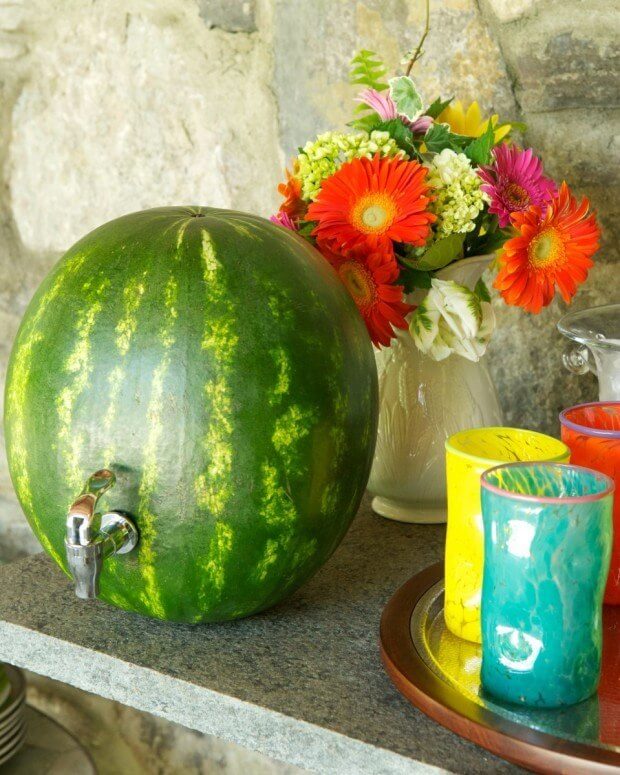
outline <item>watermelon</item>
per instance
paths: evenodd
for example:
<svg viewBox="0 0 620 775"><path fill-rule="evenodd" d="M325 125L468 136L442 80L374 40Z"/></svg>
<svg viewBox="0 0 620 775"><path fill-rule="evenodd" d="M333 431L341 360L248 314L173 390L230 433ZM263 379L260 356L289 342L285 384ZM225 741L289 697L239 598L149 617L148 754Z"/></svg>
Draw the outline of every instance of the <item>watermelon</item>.
<svg viewBox="0 0 620 775"><path fill-rule="evenodd" d="M64 545L66 513L90 475L99 469L112 468L118 482L101 500L102 509L127 511L137 526L141 537L134 551L104 560L99 596L112 605L158 619L188 622L209 622L246 616L279 602L315 573L338 546L357 510L369 474L377 426L377 379L372 349L362 318L334 271L315 249L291 231L249 214L201 207L168 207L129 214L97 228L71 248L42 283L27 310L11 353L5 395L5 431L9 466L16 493L31 526L45 550L67 574Z"/></svg>

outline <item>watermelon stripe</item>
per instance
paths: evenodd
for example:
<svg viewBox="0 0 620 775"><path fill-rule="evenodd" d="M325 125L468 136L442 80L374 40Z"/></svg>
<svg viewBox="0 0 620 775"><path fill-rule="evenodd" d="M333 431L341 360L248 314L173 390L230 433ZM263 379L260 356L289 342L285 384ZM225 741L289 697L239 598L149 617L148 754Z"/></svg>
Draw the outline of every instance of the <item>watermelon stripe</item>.
<svg viewBox="0 0 620 775"><path fill-rule="evenodd" d="M269 569L281 559L281 552L285 552L293 533L291 526L299 517L290 492L282 487L279 479L278 468L272 459L263 463L261 471L261 488L259 514L270 528L283 526L278 539L268 538L265 544L263 554L252 571L253 578L260 582L264 582L268 575ZM284 349L280 347L270 351L276 371L275 384L268 394L270 405L281 408L285 397L290 389L291 375L290 361ZM276 421L276 431L274 435L280 447L290 455L292 451L286 435L286 421L282 422L285 415L281 415ZM269 305L272 316L277 320L286 310L286 305L280 305L277 295L270 293L269 298Z"/></svg>
<svg viewBox="0 0 620 775"><path fill-rule="evenodd" d="M26 441L25 420L26 396L28 389L34 348L43 340L42 322L48 309L52 308L64 285L84 263L86 256L82 254L76 254L53 278L39 300L35 313L24 321L15 344L10 373L7 377L7 385L5 407L6 415L11 417L10 443L11 447L11 471L16 493L23 509L31 519L32 526L44 548L59 564L63 565L64 561L43 532L33 504L30 484L28 446Z"/></svg>
<svg viewBox="0 0 620 775"><path fill-rule="evenodd" d="M185 234L187 228L192 222L192 218L187 218L181 225L178 229L177 233L176 246L176 255L180 258L184 240Z"/></svg>
<svg viewBox="0 0 620 775"><path fill-rule="evenodd" d="M236 331L237 317L235 306L228 292L224 268L218 259L214 242L207 230L201 230L201 254L203 262L203 276L205 288L205 309L210 313L206 316L201 348L213 359L214 377L205 384L205 393L209 409L209 420L203 445L208 462L206 470L200 473L195 480L195 492L198 506L205 509L216 518L225 516L225 508L232 494L231 474L233 462L232 427L232 398L229 380L239 337ZM205 602L219 599L224 583L224 564L233 547L233 530L222 522L216 522L214 535L211 539L207 555L198 560L206 574L200 591L200 599Z"/></svg>
<svg viewBox="0 0 620 775"><path fill-rule="evenodd" d="M330 430L330 438L332 445L330 457L333 468L336 472L344 461L344 456L346 452L347 436L345 429L349 412L349 395L340 388L336 380L330 375L329 382L329 388L333 403L335 421ZM321 513L324 518L333 513L340 496L341 482L339 477L331 477L324 490L321 501ZM339 342L340 346L333 348L330 354L330 374L338 374L343 368L343 351L344 343ZM337 338L342 339L339 333Z"/></svg>
<svg viewBox="0 0 620 775"><path fill-rule="evenodd" d="M289 391L291 376L291 365L284 349L281 347L270 350L270 356L273 360L277 371L277 380L275 386L269 393L269 403L273 405L279 404Z"/></svg>
<svg viewBox="0 0 620 775"><path fill-rule="evenodd" d="M211 539L209 545L208 559L204 562L203 566L209 580L210 586L216 591L216 595L210 595L211 599L220 598L225 582L224 564L231 551L233 543L232 539L233 533L231 527L222 521L218 521L215 525L214 534Z"/></svg>
<svg viewBox="0 0 620 775"><path fill-rule="evenodd" d="M310 409L305 409L296 404L291 404L275 421L275 426L272 438L272 443L284 466L287 478L304 475L304 469L301 461L302 455L298 445L310 432L317 419L314 411Z"/></svg>
<svg viewBox="0 0 620 775"><path fill-rule="evenodd" d="M266 576L269 567L275 563L286 560L288 548L293 535L293 526L298 518L298 512L286 481L286 476L281 475L276 461L263 463L261 474L261 487L258 514L272 530L278 539L269 539L266 544L264 554L257 564L253 573L254 577L263 580Z"/></svg>
<svg viewBox="0 0 620 775"><path fill-rule="evenodd" d="M81 393L88 387L90 375L93 367L90 339L96 321L103 308L101 295L111 283L107 276L99 276L95 284L91 278L83 285L82 291L86 305L79 310L75 329L76 333L75 344L64 364L64 371L70 380L61 391L56 400L56 410L59 418L58 445L60 457L64 462L65 478L68 488L77 494L82 490L84 476L80 463L80 453L85 441L83 433L71 426L75 404Z"/></svg>
<svg viewBox="0 0 620 775"><path fill-rule="evenodd" d="M129 597L123 594L118 590L112 591L108 589L106 592L106 600L119 608L127 610L131 608L130 600ZM115 556L107 557L106 564L107 562L106 571L110 571L110 559L116 563L119 559Z"/></svg>
<svg viewBox="0 0 620 775"><path fill-rule="evenodd" d="M264 582L268 575L270 567L277 562L280 546L277 540L269 538L266 542L263 556L256 565L252 573L252 577L259 582Z"/></svg>
<svg viewBox="0 0 620 775"><path fill-rule="evenodd" d="M156 516L151 509L151 503L158 481L158 450L163 431L162 412L162 402L164 390L164 381L171 363L171 349L175 342L174 328L178 314L178 282L172 273L166 284L164 297L165 315L158 337L163 349L163 355L154 372L152 382L152 389L147 411L149 427L144 453L144 464L138 494L138 512L140 519L140 571L145 584L140 600L159 618L165 618L166 614L159 587L155 567L156 554L153 545L157 533L156 526Z"/></svg>
<svg viewBox="0 0 620 775"><path fill-rule="evenodd" d="M147 275L146 270L140 277L132 278L123 290L123 308L122 315L115 328L116 337L115 342L120 357L119 361L109 374L108 379L109 394L108 399L108 407L103 420L103 432L104 438L110 438L110 433L117 415L119 394L126 374L126 357L130 349L132 338L138 326L138 312L144 294ZM108 445L103 454L103 466L107 468L111 465L115 451L114 446Z"/></svg>
<svg viewBox="0 0 620 775"><path fill-rule="evenodd" d="M120 317L115 327L115 345L119 355L118 361L107 377L108 393L108 405L102 424L103 438L109 440L113 438L112 430L116 421L119 408L120 393L127 375L127 357L139 322L138 313L144 295L148 272L144 271L141 275L131 278L123 290L123 303ZM118 451L114 442L108 441L102 455L104 468L112 468ZM129 600L128 596L118 590L108 593L109 600L119 607L127 607ZM115 576L119 576L119 559L116 555L107 559L107 570L109 574Z"/></svg>
<svg viewBox="0 0 620 775"><path fill-rule="evenodd" d="M261 556L252 571L252 577L258 581L264 582L274 566L285 567L292 559L291 546L300 516L291 487L291 482L305 477L305 472L300 444L309 434L317 420L314 410L297 405L288 403L288 393L291 386L292 374L289 358L282 347L271 352L275 367L275 381L269 392L269 403L280 412L275 418L268 454L261 467L258 513L268 530L278 537L267 539ZM264 282L264 288L275 329L278 323L291 318L291 308L285 293L270 282Z"/></svg>

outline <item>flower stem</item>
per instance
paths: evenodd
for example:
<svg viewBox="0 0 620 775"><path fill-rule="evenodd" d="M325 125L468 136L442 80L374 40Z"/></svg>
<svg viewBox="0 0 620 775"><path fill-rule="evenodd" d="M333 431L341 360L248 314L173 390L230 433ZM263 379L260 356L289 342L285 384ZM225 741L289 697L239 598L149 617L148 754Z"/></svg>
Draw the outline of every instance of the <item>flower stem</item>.
<svg viewBox="0 0 620 775"><path fill-rule="evenodd" d="M409 60L405 73L405 75L409 76L413 66L418 59L424 54L422 47L430 30L430 0L426 0L425 5L426 10L425 27L422 35L417 47Z"/></svg>

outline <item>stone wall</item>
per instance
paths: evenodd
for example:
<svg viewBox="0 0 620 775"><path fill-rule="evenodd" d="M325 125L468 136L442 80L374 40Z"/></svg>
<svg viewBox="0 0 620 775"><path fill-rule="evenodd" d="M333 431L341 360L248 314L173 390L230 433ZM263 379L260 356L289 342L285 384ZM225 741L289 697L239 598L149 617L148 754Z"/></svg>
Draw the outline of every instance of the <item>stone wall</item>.
<svg viewBox="0 0 620 775"><path fill-rule="evenodd" d="M620 187L620 94L618 87L620 51L620 23L616 3L612 0L481 0L482 13L503 55L520 118L528 124L526 140L543 155L548 172L556 179L565 179L578 194L587 194L598 213L603 232L602 246L595 259L597 264L571 306L577 309L620 300L618 211ZM499 307L500 331L490 346L491 364L509 422L557 433L557 412L567 405L598 398L595 377L576 377L562 370L559 355L564 344L554 325L567 307L560 299L537 316L525 316L514 308Z"/></svg>
<svg viewBox="0 0 620 775"><path fill-rule="evenodd" d="M341 126L348 116L353 89L347 83L348 60L359 46L379 51L394 68L405 50L418 40L423 20L424 0L74 0L0 0L0 379L3 383L8 352L22 313L36 286L62 252L89 229L122 213L156 205L193 203L229 206L268 215L277 203L275 188L285 162L314 132ZM604 227L604 242L589 280L574 302L578 307L618 300L617 200L619 158L617 17L613 0L432 0L432 29L414 74L426 96L455 94L465 102L478 99L485 110L528 122L527 140L543 154L549 172L591 197ZM565 307L558 301L536 318L496 302L501 327L490 348L491 363L509 422L554 432L559 407L596 396L596 380L571 376L560 368L561 342L554 325ZM14 500L0 438L0 558L36 550L36 544Z"/></svg>

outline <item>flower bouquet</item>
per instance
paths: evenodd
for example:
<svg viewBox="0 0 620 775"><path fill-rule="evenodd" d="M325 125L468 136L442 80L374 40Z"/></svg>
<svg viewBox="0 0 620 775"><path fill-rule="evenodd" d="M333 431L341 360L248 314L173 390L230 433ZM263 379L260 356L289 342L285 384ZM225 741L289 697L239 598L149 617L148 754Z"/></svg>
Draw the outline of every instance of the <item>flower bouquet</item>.
<svg viewBox="0 0 620 775"><path fill-rule="evenodd" d="M568 303L587 274L598 246L599 230L586 198L578 202L564 182L559 186L544 173L542 162L531 149L519 147L514 136L524 126L500 121L497 115L483 117L476 102L466 108L457 100L424 100L410 74L428 30L428 24L416 51L405 59L404 73L390 77L377 54L363 49L352 60L351 81L360 89L348 131L326 132L302 146L279 190L285 198L273 220L313 243L334 268L362 314L377 355L380 409L377 443L368 489L374 494L373 509L384 516L413 523L445 521L445 439L461 429L502 424L501 408L483 356L495 326L493 306L481 273L493 260L497 271L494 284L504 302L536 314L552 301L557 289Z"/></svg>
<svg viewBox="0 0 620 775"><path fill-rule="evenodd" d="M372 341L377 347L389 345L397 329L408 329L418 349L437 361L455 353L476 362L485 351L495 325L489 292L482 279L471 288L437 275L447 266L474 256L498 253L495 286L506 303L536 313L551 302L557 289L568 303L586 277L599 241L599 230L586 198L578 203L565 182L559 186L544 173L542 162L531 149L519 148L511 135L523 125L501 123L496 115L483 120L476 102L465 109L459 101L437 99L426 103L409 73L420 52L420 45L403 73L388 79L386 68L375 53L363 49L352 59L351 82L361 87L349 132L329 131L304 144L278 190L285 198L273 220L312 242L336 270L364 318ZM419 304L412 303L412 291L425 293Z"/></svg>

